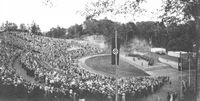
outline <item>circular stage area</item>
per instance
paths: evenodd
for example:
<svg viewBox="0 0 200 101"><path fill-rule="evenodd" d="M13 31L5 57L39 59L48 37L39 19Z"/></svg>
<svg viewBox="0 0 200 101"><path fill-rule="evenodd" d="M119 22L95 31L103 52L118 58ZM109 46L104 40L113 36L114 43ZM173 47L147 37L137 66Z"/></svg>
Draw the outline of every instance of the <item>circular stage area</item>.
<svg viewBox="0 0 200 101"><path fill-rule="evenodd" d="M98 73L111 76L115 76L115 73L116 69L115 65L111 65L111 55L102 55L98 56L94 56L87 58L83 61L81 62L85 62L84 64L86 65L82 65L82 67L91 71L100 74ZM132 65L126 61L122 59L121 58L118 66L117 74L122 77L130 77L134 76L132 77L143 76L149 76L149 74L148 74L144 71Z"/></svg>

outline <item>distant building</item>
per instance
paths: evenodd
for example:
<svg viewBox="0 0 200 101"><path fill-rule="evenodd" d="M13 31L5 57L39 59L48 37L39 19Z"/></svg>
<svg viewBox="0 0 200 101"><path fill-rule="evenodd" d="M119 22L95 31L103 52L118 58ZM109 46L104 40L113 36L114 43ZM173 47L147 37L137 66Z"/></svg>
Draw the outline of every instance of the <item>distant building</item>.
<svg viewBox="0 0 200 101"><path fill-rule="evenodd" d="M161 54L166 54L166 49L164 48L151 48L151 52Z"/></svg>

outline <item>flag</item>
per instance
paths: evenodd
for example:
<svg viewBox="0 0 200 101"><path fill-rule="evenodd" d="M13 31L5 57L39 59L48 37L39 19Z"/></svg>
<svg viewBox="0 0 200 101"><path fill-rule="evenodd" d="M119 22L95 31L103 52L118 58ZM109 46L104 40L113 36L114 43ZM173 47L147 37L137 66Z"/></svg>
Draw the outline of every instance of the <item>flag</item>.
<svg viewBox="0 0 200 101"><path fill-rule="evenodd" d="M112 53L111 60L111 64L114 65L119 65L119 54L120 50L119 52L120 48L120 39L116 37L114 38L112 38L112 42L111 55Z"/></svg>

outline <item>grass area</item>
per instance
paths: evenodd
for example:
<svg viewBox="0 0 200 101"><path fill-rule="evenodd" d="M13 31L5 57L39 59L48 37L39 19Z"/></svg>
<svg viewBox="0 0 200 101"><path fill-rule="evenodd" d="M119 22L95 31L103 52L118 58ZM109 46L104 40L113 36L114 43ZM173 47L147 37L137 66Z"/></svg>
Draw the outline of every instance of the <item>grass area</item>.
<svg viewBox="0 0 200 101"><path fill-rule="evenodd" d="M104 56L100 56L92 57L88 59L85 61L86 65L93 69L93 70L98 71L111 75L115 75L115 66L111 65L111 57L110 55L106 55ZM118 67L118 72L119 76L150 76L147 73L140 69L136 67L121 59L120 58L120 62L118 66L119 68Z"/></svg>

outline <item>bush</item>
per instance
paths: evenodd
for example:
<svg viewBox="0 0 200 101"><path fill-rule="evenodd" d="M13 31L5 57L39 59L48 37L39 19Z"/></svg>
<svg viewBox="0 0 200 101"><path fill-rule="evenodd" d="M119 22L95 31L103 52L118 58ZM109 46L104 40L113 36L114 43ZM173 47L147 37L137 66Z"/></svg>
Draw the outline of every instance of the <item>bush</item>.
<svg viewBox="0 0 200 101"><path fill-rule="evenodd" d="M133 61L135 61L135 57L137 57L139 61L139 59L142 59L148 62L148 65L152 65L150 66L154 65L154 59L151 57L145 55L133 54L129 53L129 54L126 55L132 57L133 57Z"/></svg>

